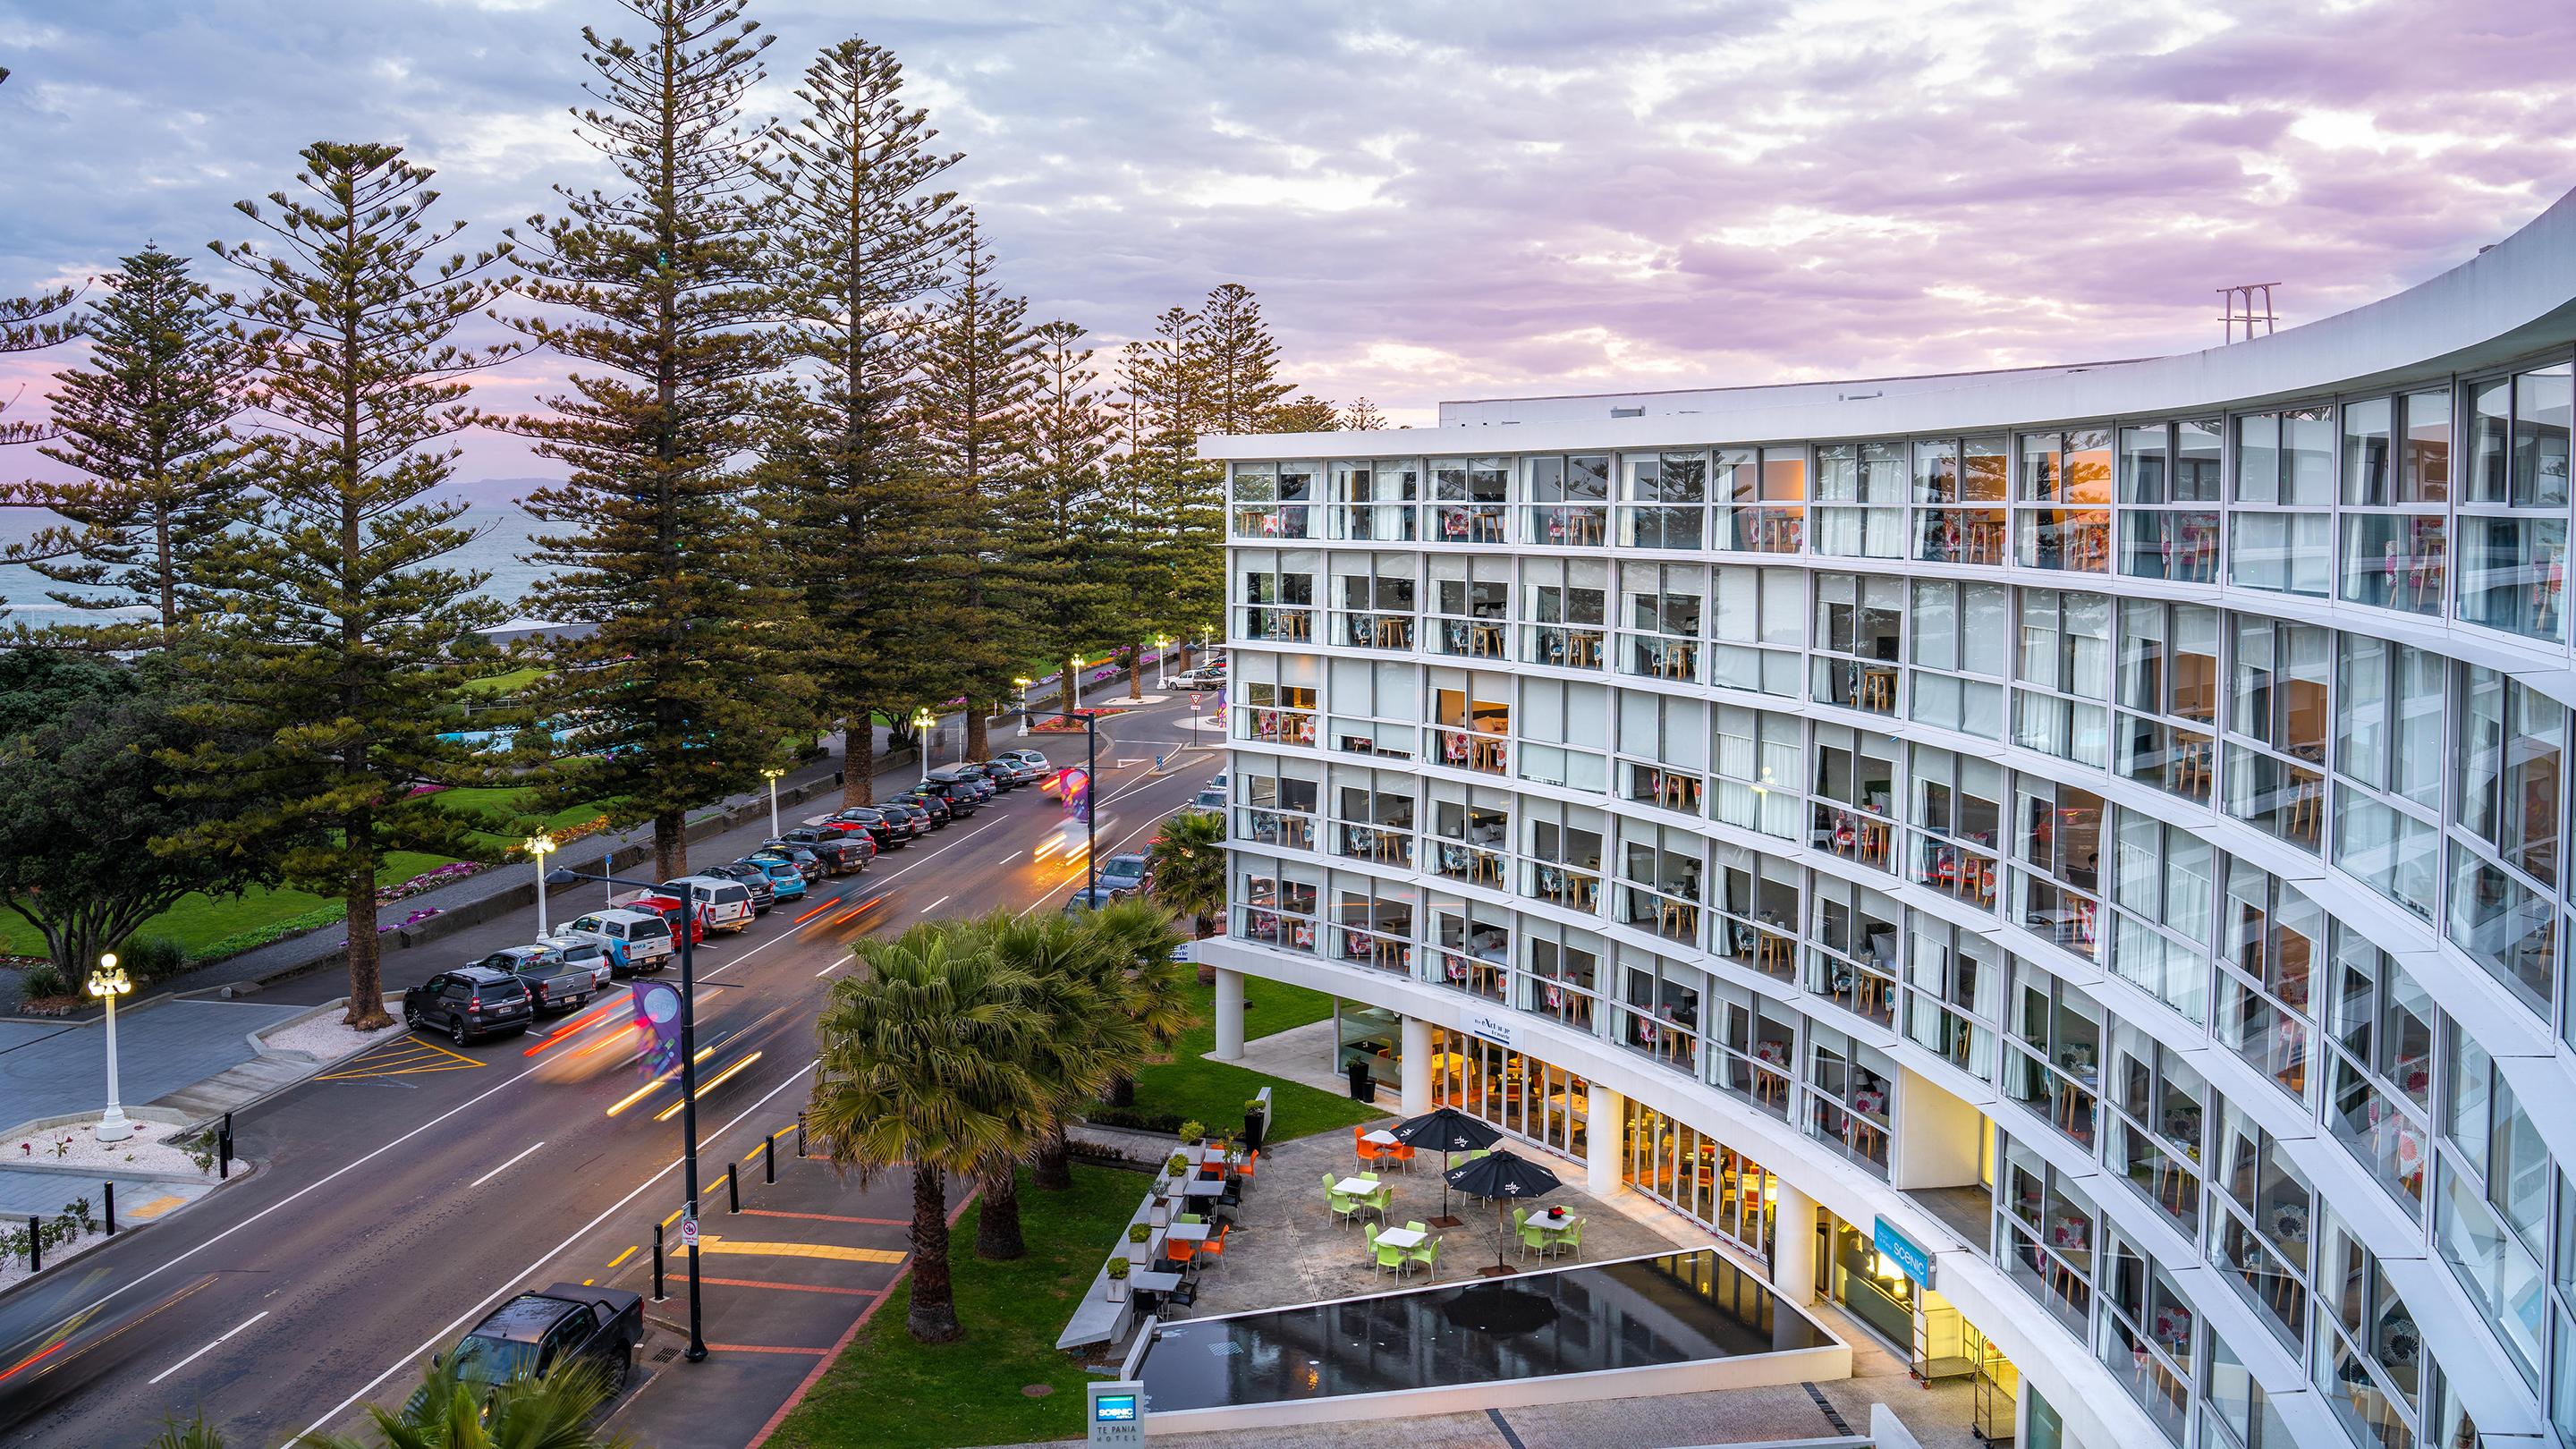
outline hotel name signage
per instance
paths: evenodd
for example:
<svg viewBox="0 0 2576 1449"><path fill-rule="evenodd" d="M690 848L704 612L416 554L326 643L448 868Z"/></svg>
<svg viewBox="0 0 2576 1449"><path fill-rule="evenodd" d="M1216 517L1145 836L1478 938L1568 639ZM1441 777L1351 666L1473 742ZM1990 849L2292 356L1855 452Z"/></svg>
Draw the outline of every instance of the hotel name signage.
<svg viewBox="0 0 2576 1449"><path fill-rule="evenodd" d="M1521 1044L1518 1024L1504 1017L1479 1012L1468 1015L1464 1029L1471 1035L1515 1051L1520 1050Z"/></svg>
<svg viewBox="0 0 2576 1449"><path fill-rule="evenodd" d="M1909 1279L1919 1286L1927 1289L1933 1287L1934 1263L1931 1254L1892 1225L1882 1216L1875 1218L1873 1240L1876 1250Z"/></svg>

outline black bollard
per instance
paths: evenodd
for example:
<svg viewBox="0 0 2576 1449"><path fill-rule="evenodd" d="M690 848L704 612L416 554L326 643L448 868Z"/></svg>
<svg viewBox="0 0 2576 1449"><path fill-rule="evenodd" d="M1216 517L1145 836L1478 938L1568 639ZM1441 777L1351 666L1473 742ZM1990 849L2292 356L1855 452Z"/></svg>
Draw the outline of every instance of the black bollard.
<svg viewBox="0 0 2576 1449"><path fill-rule="evenodd" d="M218 1139L219 1180L228 1180L229 1164L232 1158L234 1147L232 1113L228 1111L224 1116Z"/></svg>
<svg viewBox="0 0 2576 1449"><path fill-rule="evenodd" d="M28 1220L28 1250L29 1270L31 1275L41 1271L42 1265L41 1255L43 1230L41 1220L37 1216L31 1215Z"/></svg>
<svg viewBox="0 0 2576 1449"><path fill-rule="evenodd" d="M104 1221L105 1233L112 1236L116 1231L115 1201L113 1180L104 1183Z"/></svg>
<svg viewBox="0 0 2576 1449"><path fill-rule="evenodd" d="M726 1178L729 1201L729 1213L740 1213L738 1183L738 1164L728 1163Z"/></svg>
<svg viewBox="0 0 2576 1449"><path fill-rule="evenodd" d="M652 1266L653 1280L653 1302L665 1302L664 1281L664 1226L657 1223L654 1229Z"/></svg>
<svg viewBox="0 0 2576 1449"><path fill-rule="evenodd" d="M800 1160L807 1156L806 1141L806 1115L804 1111L800 1110L797 1116L797 1130L798 1140L796 1155Z"/></svg>
<svg viewBox="0 0 2576 1449"><path fill-rule="evenodd" d="M775 1143L774 1134L764 1140L764 1168L765 1182L772 1184L776 1182Z"/></svg>

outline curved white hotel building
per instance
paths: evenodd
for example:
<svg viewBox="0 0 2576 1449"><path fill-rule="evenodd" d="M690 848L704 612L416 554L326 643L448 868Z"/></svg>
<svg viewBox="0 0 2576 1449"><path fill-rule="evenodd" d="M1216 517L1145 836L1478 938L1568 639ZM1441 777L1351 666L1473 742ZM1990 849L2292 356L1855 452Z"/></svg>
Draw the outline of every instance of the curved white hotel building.
<svg viewBox="0 0 2576 1449"><path fill-rule="evenodd" d="M1232 911L1220 963L1220 1050L1239 1051L1244 976L1297 983L1338 997L1341 1046L1417 1110L1447 1101L1580 1163L1595 1190L1650 1193L1763 1267L1783 1293L1829 1297L1927 1373L1975 1377L1986 1428L2035 1446L2576 1445L2576 1008L2566 774L2576 677L2565 594L2576 324L2576 195L2510 239L2422 286L2339 317L2196 355L1993 373L1446 405L1437 429L1207 439L1228 468Z"/></svg>

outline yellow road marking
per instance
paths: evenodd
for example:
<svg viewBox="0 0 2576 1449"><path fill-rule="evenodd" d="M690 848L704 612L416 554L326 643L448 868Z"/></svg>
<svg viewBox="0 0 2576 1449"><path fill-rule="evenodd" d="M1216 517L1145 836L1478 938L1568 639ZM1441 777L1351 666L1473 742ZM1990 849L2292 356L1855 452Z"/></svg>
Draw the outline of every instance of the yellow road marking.
<svg viewBox="0 0 2576 1449"><path fill-rule="evenodd" d="M354 1080L484 1067L487 1063L418 1038L378 1046L344 1064L336 1071L322 1075L316 1080Z"/></svg>
<svg viewBox="0 0 2576 1449"><path fill-rule="evenodd" d="M631 1245L607 1265L610 1269L614 1269L621 1265L639 1251L640 1245Z"/></svg>
<svg viewBox="0 0 2576 1449"><path fill-rule="evenodd" d="M701 1252L796 1257L870 1263L898 1264L904 1261L904 1254L896 1251L817 1244L726 1239L701 1232L699 1244Z"/></svg>
<svg viewBox="0 0 2576 1449"><path fill-rule="evenodd" d="M137 1221L150 1220L185 1203L186 1199L173 1195L163 1195L149 1200L138 1206L128 1209L124 1215L128 1220Z"/></svg>

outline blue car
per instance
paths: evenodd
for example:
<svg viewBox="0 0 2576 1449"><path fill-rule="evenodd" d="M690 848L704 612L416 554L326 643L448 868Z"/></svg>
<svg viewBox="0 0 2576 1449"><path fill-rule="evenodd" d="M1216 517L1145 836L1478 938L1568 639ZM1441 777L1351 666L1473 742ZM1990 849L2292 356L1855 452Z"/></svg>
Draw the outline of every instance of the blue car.
<svg viewBox="0 0 2576 1449"><path fill-rule="evenodd" d="M800 899L807 894L807 883L801 869L793 861L770 855L755 855L749 859L764 869L774 890L775 899L781 902Z"/></svg>

